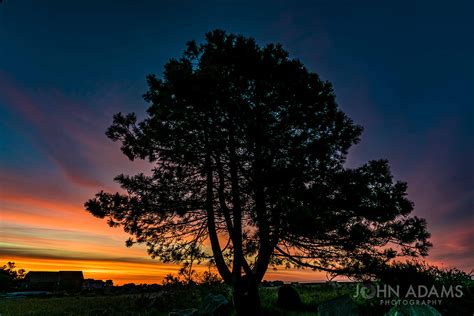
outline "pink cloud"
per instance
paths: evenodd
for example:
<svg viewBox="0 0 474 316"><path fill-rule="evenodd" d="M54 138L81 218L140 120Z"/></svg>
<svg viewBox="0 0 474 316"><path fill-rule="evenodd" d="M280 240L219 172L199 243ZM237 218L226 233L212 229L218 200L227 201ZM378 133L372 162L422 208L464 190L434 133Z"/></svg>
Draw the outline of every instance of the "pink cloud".
<svg viewBox="0 0 474 316"><path fill-rule="evenodd" d="M437 228L435 232L433 232L432 239L434 246L428 259L428 260L446 267L457 267L468 272L474 269L474 218L472 215L471 218L463 221L461 225L457 223L452 225L447 225Z"/></svg>

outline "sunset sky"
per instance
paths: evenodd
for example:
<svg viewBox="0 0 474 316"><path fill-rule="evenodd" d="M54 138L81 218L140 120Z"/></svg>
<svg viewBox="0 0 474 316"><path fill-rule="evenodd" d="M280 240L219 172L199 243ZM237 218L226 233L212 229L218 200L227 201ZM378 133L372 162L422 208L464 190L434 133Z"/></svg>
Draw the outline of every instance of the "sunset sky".
<svg viewBox="0 0 474 316"><path fill-rule="evenodd" d="M427 261L448 267L456 266L469 272L474 267L474 23L472 17L474 5L462 0L445 7L446 1L380 1L245 1L39 1L5 0L0 5L0 265L12 260L26 270L83 270L86 277L113 279L115 283L138 282L160 282L165 274L176 272L176 266L162 264L147 257L144 247L125 248L126 234L117 228L109 228L105 221L93 217L83 209L83 203L101 189L110 191L118 189L112 180L116 174L148 171L146 162L129 162L116 145L104 135L114 113L135 111L142 118L148 105L140 98L146 90L145 76L151 72L161 76L164 64L170 57L179 57L189 39L202 40L206 32L218 28L256 38L259 43L279 42L295 57L326 80L333 82L339 105L357 123L365 127L361 143L352 149L347 164L353 168L370 159L389 158L396 179L409 182L409 198L415 202L415 215L427 218L434 246ZM267 279L300 280L324 280L325 273L279 270L268 274Z"/></svg>

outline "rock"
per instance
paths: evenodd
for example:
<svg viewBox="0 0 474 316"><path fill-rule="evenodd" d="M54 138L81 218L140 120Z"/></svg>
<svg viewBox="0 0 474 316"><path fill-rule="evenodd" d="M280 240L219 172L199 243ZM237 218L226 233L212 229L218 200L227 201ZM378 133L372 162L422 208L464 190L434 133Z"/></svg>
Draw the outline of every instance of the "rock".
<svg viewBox="0 0 474 316"><path fill-rule="evenodd" d="M186 309L175 311L170 312L168 315L171 316L195 316L199 315L199 313L197 309L192 308L190 309Z"/></svg>
<svg viewBox="0 0 474 316"><path fill-rule="evenodd" d="M318 306L318 312L319 316L355 316L359 315L356 304L354 303L349 295L345 295L322 303Z"/></svg>
<svg viewBox="0 0 474 316"><path fill-rule="evenodd" d="M299 295L295 288L289 285L284 285L279 288L278 293L277 305L282 308L285 309L293 310L301 308L302 306L301 300Z"/></svg>
<svg viewBox="0 0 474 316"><path fill-rule="evenodd" d="M389 312L384 315L389 316L441 316L441 315L436 309L431 306L427 305L399 305L391 308Z"/></svg>
<svg viewBox="0 0 474 316"><path fill-rule="evenodd" d="M221 294L213 295L215 294L208 294L204 299L200 309L199 310L199 315L208 316L227 316L231 314L231 306L230 302L226 298L226 297Z"/></svg>

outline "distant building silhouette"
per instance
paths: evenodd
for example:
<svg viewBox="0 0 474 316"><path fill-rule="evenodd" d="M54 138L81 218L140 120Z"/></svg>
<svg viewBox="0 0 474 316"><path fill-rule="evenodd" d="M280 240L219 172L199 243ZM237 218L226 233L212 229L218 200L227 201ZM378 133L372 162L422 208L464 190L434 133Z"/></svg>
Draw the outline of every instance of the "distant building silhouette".
<svg viewBox="0 0 474 316"><path fill-rule="evenodd" d="M24 288L31 290L46 290L50 291L65 290L81 290L83 283L84 279L82 271L60 271L56 272L36 271L31 271L26 274L24 281Z"/></svg>

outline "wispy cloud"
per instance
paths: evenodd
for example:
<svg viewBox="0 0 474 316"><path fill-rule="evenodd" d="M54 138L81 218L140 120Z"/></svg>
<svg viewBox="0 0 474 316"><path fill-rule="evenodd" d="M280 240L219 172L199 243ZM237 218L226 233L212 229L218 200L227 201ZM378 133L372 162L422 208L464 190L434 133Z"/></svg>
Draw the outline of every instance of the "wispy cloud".
<svg viewBox="0 0 474 316"><path fill-rule="evenodd" d="M112 170L138 170L144 167L146 163L131 163L120 152L118 145L108 140L104 134L107 127L110 123L112 114L103 112L104 106L97 104L97 100L93 99L79 102L57 91L31 91L22 87L4 73L0 73L0 87L2 98L2 104L16 116L24 118L26 127L19 124L17 128L22 132L27 134L32 142L60 169L70 182L86 188L105 187L106 183L110 183ZM113 90L107 92L113 101L117 101L117 95L121 92ZM117 111L127 109L126 105L118 103L115 107Z"/></svg>

